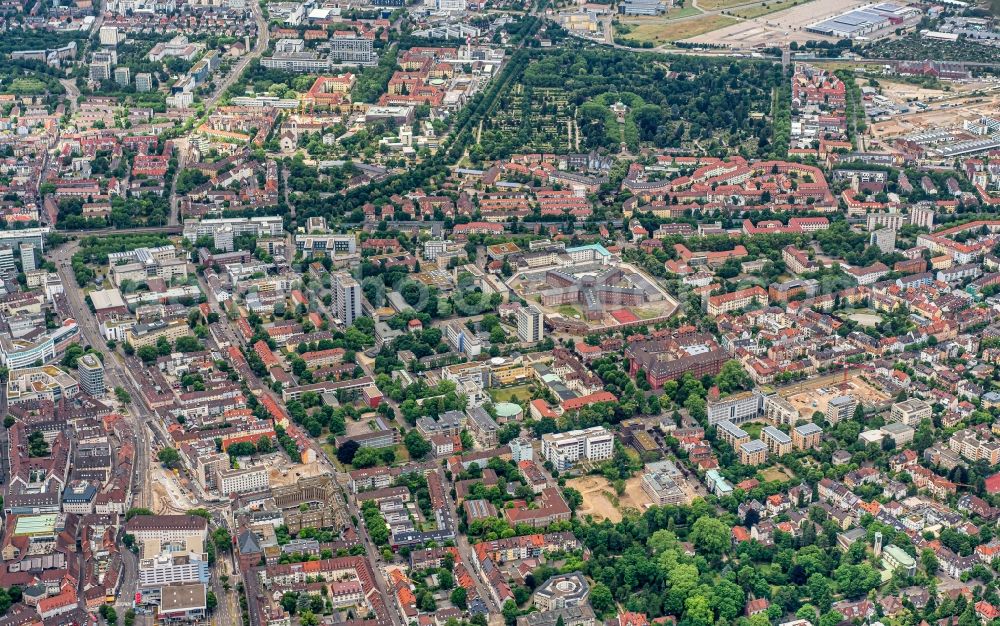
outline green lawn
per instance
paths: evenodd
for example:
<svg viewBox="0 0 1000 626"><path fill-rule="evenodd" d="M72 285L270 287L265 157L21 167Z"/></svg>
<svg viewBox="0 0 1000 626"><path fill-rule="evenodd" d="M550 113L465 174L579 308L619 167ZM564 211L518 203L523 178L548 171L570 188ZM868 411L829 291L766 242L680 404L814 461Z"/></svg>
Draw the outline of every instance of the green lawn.
<svg viewBox="0 0 1000 626"><path fill-rule="evenodd" d="M639 319L644 320L653 318L659 316L663 314L663 312L652 309L632 308L634 309L630 309Z"/></svg>
<svg viewBox="0 0 1000 626"><path fill-rule="evenodd" d="M582 314L579 308L575 306L566 304L567 305L561 305L555 309L557 312L566 317L572 318L581 317L582 319Z"/></svg>
<svg viewBox="0 0 1000 626"><path fill-rule="evenodd" d="M530 386L526 385L521 385L512 387L493 389L489 392L494 402L512 402L527 401L531 399L532 395Z"/></svg>
<svg viewBox="0 0 1000 626"><path fill-rule="evenodd" d="M775 0L771 1L758 2L735 9L729 12L732 14L745 19L750 19L766 15L802 4L808 0Z"/></svg>
<svg viewBox="0 0 1000 626"><path fill-rule="evenodd" d="M651 42L655 45L663 44L690 38L728 26L737 22L736 18L720 15L700 15L691 19L680 20L678 16L673 16L669 13L665 16L638 18L633 18L624 23L627 27L628 33L620 31L624 37L641 42Z"/></svg>
<svg viewBox="0 0 1000 626"><path fill-rule="evenodd" d="M765 481L788 481L794 478L794 475L782 465L777 465L762 471L761 474Z"/></svg>

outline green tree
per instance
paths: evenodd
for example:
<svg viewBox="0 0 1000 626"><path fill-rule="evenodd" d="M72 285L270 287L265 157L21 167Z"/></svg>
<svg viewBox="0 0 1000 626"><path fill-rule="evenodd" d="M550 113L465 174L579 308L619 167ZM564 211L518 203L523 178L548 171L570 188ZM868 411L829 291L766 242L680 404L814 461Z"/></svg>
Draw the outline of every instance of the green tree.
<svg viewBox="0 0 1000 626"><path fill-rule="evenodd" d="M716 377L715 382L721 392L726 394L749 389L752 385L752 381L740 362L735 360L729 360L723 366L720 372Z"/></svg>
<svg viewBox="0 0 1000 626"><path fill-rule="evenodd" d="M155 345L148 344L139 348L136 352L137 355L144 364L148 365L156 361L160 354Z"/></svg>
<svg viewBox="0 0 1000 626"><path fill-rule="evenodd" d="M418 599L418 608L422 611L430 613L436 611L437 607L433 594L429 591L425 591Z"/></svg>
<svg viewBox="0 0 1000 626"><path fill-rule="evenodd" d="M338 461L345 465L352 464L360 446L355 440L347 440L337 449L336 454Z"/></svg>
<svg viewBox="0 0 1000 626"><path fill-rule="evenodd" d="M501 611L507 626L513 626L519 613L516 603L512 599L508 599L504 604Z"/></svg>
<svg viewBox="0 0 1000 626"><path fill-rule="evenodd" d="M173 469L179 466L180 462L180 454L175 448L167 447L160 450L157 456L158 460L166 466Z"/></svg>
<svg viewBox="0 0 1000 626"><path fill-rule="evenodd" d="M704 516L696 520L692 527L691 538L696 548L704 554L716 557L720 557L729 545L730 541L730 530L722 521L714 517Z"/></svg>
<svg viewBox="0 0 1000 626"><path fill-rule="evenodd" d="M438 583L438 587L441 589L450 589L454 587L454 578L451 572L446 570L442 570L437 573Z"/></svg>
<svg viewBox="0 0 1000 626"><path fill-rule="evenodd" d="M29 457L47 457L50 453L50 447L48 443L45 439L44 434L40 431L33 431L28 437L28 447Z"/></svg>
<svg viewBox="0 0 1000 626"><path fill-rule="evenodd" d="M464 611L467 607L467 590L463 587L459 586L452 590L450 597L451 603L456 607Z"/></svg>
<svg viewBox="0 0 1000 626"><path fill-rule="evenodd" d="M366 447L357 451L353 458L352 465L356 468L360 469L364 468L373 467L379 464L382 459L377 449Z"/></svg>
<svg viewBox="0 0 1000 626"><path fill-rule="evenodd" d="M230 533L225 527L219 527L214 530L212 534L212 539L216 547L219 552L227 552L231 550L232 546L232 538Z"/></svg>
<svg viewBox="0 0 1000 626"><path fill-rule="evenodd" d="M404 438L403 442L412 459L419 460L427 456L431 450L431 444L415 429L409 431Z"/></svg>
<svg viewBox="0 0 1000 626"><path fill-rule="evenodd" d="M204 345L194 336L181 336L175 342L174 349L178 352L186 353L203 351L205 349Z"/></svg>
<svg viewBox="0 0 1000 626"><path fill-rule="evenodd" d="M822 615L819 622L819 626L836 626L843 621L843 615L837 611L831 611Z"/></svg>
<svg viewBox="0 0 1000 626"><path fill-rule="evenodd" d="M600 616L606 615L614 611L615 603L610 589L603 583L598 582L592 587L590 597L591 605L594 611Z"/></svg>
<svg viewBox="0 0 1000 626"><path fill-rule="evenodd" d="M711 605L711 600L703 595L698 594L690 597L686 599L684 605L686 613L686 621L694 626L711 626L714 622L714 614Z"/></svg>
<svg viewBox="0 0 1000 626"><path fill-rule="evenodd" d="M933 550L929 549L924 549L921 553L921 562L928 576L933 577L937 572L939 568L939 562Z"/></svg>
<svg viewBox="0 0 1000 626"><path fill-rule="evenodd" d="M563 490L563 495L571 511L576 511L579 506L583 503L583 498L581 493L576 488L568 487Z"/></svg>
<svg viewBox="0 0 1000 626"><path fill-rule="evenodd" d="M828 610L832 602L832 593L830 581L819 572L813 574L808 578L806 587L813 604L817 606L821 612Z"/></svg>
<svg viewBox="0 0 1000 626"><path fill-rule="evenodd" d="M834 578L840 591L847 597L852 599L863 596L873 589L877 587L880 582L880 574L867 564L853 565L844 564L837 568L834 573Z"/></svg>
<svg viewBox="0 0 1000 626"><path fill-rule="evenodd" d="M720 617L729 620L735 619L742 611L744 606L745 596L743 591L739 586L728 580L723 579L713 588L713 604Z"/></svg>
<svg viewBox="0 0 1000 626"><path fill-rule="evenodd" d="M685 401L683 407L687 409L690 416L697 421L704 421L707 415L705 400L701 397L696 395L690 395Z"/></svg>
<svg viewBox="0 0 1000 626"><path fill-rule="evenodd" d="M130 405L132 400L131 396L127 390L120 386L116 386L114 390L115 395L119 402L125 405Z"/></svg>
<svg viewBox="0 0 1000 626"><path fill-rule="evenodd" d="M274 451L274 444L272 439L268 436L263 436L257 441L256 448L257 452L261 454L266 454L270 453Z"/></svg>

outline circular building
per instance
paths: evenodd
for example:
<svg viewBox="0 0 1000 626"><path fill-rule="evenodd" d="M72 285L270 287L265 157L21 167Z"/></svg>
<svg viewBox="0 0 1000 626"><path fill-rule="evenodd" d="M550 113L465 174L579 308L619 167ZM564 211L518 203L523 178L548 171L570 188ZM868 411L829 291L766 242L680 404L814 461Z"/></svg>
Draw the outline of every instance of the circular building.
<svg viewBox="0 0 1000 626"><path fill-rule="evenodd" d="M583 575L579 571L566 574L552 576L546 581L534 592L534 604L542 611L548 611L579 606L583 604L589 593L589 585Z"/></svg>
<svg viewBox="0 0 1000 626"><path fill-rule="evenodd" d="M517 404L509 402L499 402L494 405L497 415L498 421L502 423L516 421L520 421L523 415L523 409Z"/></svg>

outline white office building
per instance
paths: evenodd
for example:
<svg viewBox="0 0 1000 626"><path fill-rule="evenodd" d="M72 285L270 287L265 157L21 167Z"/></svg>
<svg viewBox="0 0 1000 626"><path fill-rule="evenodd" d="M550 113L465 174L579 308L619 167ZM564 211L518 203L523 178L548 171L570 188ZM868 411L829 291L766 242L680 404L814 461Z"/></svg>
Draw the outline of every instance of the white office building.
<svg viewBox="0 0 1000 626"><path fill-rule="evenodd" d="M165 551L153 558L139 560L138 579L140 589L145 589L161 587L165 585L191 583L209 583L209 569L207 561L200 559L198 554L180 553L173 553L169 551Z"/></svg>
<svg viewBox="0 0 1000 626"><path fill-rule="evenodd" d="M544 315L536 306L529 304L528 306L522 307L516 311L517 327L518 336L519 340L523 342L534 343L542 340L544 335Z"/></svg>
<svg viewBox="0 0 1000 626"><path fill-rule="evenodd" d="M919 425L922 420L931 418L932 414L932 409L931 405L922 400L914 398L893 404L889 418L892 421L901 423L905 425L915 427Z"/></svg>
<svg viewBox="0 0 1000 626"><path fill-rule="evenodd" d="M750 391L731 395L720 399L709 399L706 408L709 425L715 425L724 420L737 424L756 418L761 414L764 406L764 398L758 391Z"/></svg>
<svg viewBox="0 0 1000 626"><path fill-rule="evenodd" d="M193 244L201 237L212 237L216 248L226 251L232 251L235 237L249 234L257 237L274 236L280 236L283 232L283 222L281 216L262 216L246 218L225 218L185 221L183 232L184 238Z"/></svg>
<svg viewBox="0 0 1000 626"><path fill-rule="evenodd" d="M482 343L475 334L464 325L458 322L453 322L445 325L445 338L455 351L461 352L472 358L477 357L482 351Z"/></svg>
<svg viewBox="0 0 1000 626"><path fill-rule="evenodd" d="M336 317L344 326L351 326L362 314L362 296L360 284L346 271L332 273L333 310Z"/></svg>
<svg viewBox="0 0 1000 626"><path fill-rule="evenodd" d="M356 253L356 237L352 234L297 234L294 239L296 250L302 252L304 256L328 256L332 257L352 254Z"/></svg>
<svg viewBox="0 0 1000 626"><path fill-rule="evenodd" d="M601 425L591 428L560 433L552 433L544 434L542 438L542 456L553 464L557 470L564 471L581 461L598 462L612 458L614 447L614 435Z"/></svg>
<svg viewBox="0 0 1000 626"><path fill-rule="evenodd" d="M28 242L24 242L19 245L22 267L24 273L37 269L37 261L34 244Z"/></svg>
<svg viewBox="0 0 1000 626"><path fill-rule="evenodd" d="M218 469L216 482L220 495L225 496L232 494L238 494L253 493L265 490L269 487L269 480L267 467L262 466L238 469L222 468Z"/></svg>
<svg viewBox="0 0 1000 626"><path fill-rule="evenodd" d="M852 419L858 403L857 399L853 396L849 394L835 397L829 400L825 414L827 423L836 424L842 421Z"/></svg>
<svg viewBox="0 0 1000 626"><path fill-rule="evenodd" d="M889 228L883 228L870 233L870 244L878 247L881 252L885 254L890 254L895 250L896 236L896 230Z"/></svg>
<svg viewBox="0 0 1000 626"><path fill-rule="evenodd" d="M88 353L79 358L77 364L77 369L80 382L80 387L88 394L93 397L100 397L104 395L105 391L104 371L103 364L97 356L92 353Z"/></svg>

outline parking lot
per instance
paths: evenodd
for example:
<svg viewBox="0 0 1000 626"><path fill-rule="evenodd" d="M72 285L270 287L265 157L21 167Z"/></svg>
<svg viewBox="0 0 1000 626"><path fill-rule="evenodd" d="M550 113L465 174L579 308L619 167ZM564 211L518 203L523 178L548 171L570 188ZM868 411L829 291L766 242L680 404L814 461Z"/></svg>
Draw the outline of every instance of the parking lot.
<svg viewBox="0 0 1000 626"><path fill-rule="evenodd" d="M748 20L691 38L690 42L722 46L733 49L750 50L760 48L786 45L793 41L803 43L808 40L821 41L834 39L820 34L806 31L808 25L869 3L862 0L814 0L791 8Z"/></svg>

